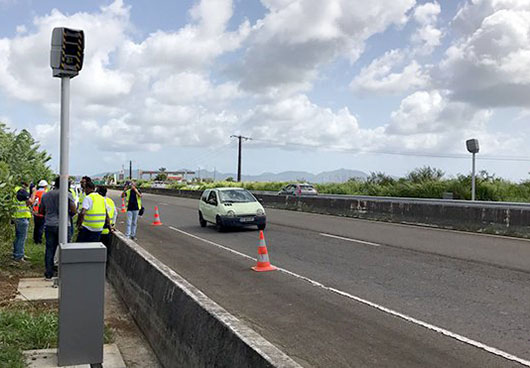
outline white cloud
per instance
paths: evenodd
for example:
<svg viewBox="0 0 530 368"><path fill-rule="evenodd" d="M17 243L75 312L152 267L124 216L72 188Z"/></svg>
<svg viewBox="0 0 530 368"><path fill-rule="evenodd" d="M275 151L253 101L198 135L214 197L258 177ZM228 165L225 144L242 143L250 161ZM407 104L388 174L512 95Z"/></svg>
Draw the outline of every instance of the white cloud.
<svg viewBox="0 0 530 368"><path fill-rule="evenodd" d="M452 102L448 100L446 91L432 90L430 91L421 91L413 93L402 100L399 109L392 113L390 123L387 128L387 132L391 134L411 135L421 133L441 133L449 131L459 131L465 129L483 130L491 115L490 110L478 110L464 103L456 102Z"/></svg>
<svg viewBox="0 0 530 368"><path fill-rule="evenodd" d="M226 28L233 12L231 0L201 0L190 11L192 22L173 32L157 31L138 43L132 40L129 7L124 5L122 0L117 0L93 13L78 12L68 16L57 10L33 19L33 32L21 32L12 38L0 38L0 89L6 97L40 105L54 118L59 116L60 81L52 77L49 65L49 45L51 32L54 27L64 26L84 30L86 38L85 63L81 72L71 83L71 116L73 139L77 142L92 142L103 150L158 150L164 145L215 145L227 139L235 123L234 114L226 110L227 103L241 95L235 82L215 83L210 80L209 69L216 58L224 53L238 48L249 32L249 23L244 21L235 32L228 32ZM35 127L36 138L49 143L55 125L42 124Z"/></svg>
<svg viewBox="0 0 530 368"><path fill-rule="evenodd" d="M529 1L503 0L478 0L466 5L457 15L454 22L456 27L462 32L462 36L447 50L440 69L443 81L448 89L452 90L453 98L470 102L479 106L517 106L526 107L530 106L530 76L530 5Z"/></svg>
<svg viewBox="0 0 530 368"><path fill-rule="evenodd" d="M430 78L426 67L413 60L409 62L407 54L402 50L392 50L386 52L382 57L374 60L367 66L363 67L359 74L353 80L350 85L353 91L360 93L387 93L391 94L402 93L414 89L418 89L425 88L429 83Z"/></svg>
<svg viewBox="0 0 530 368"><path fill-rule="evenodd" d="M243 133L249 134L259 142L260 139L280 143L287 142L310 145L328 145L336 147L350 147L356 141L351 138L358 135L360 130L357 120L346 107L335 112L327 108L322 108L314 104L304 95L297 95L290 98L268 104L259 105L249 111L243 119Z"/></svg>
<svg viewBox="0 0 530 368"><path fill-rule="evenodd" d="M418 5L414 10L413 16L415 21L420 25L411 37L411 42L417 46L415 52L425 55L432 53L433 50L441 44L441 39L443 35L442 31L436 27L437 20L441 10L439 3L435 1L435 2Z"/></svg>
<svg viewBox="0 0 530 368"><path fill-rule="evenodd" d="M254 26L250 38L252 42L247 49L241 65L237 72L241 80L242 89L261 92L282 91L287 94L309 89L313 80L317 77L319 67L339 57L346 57L355 62L364 49L364 42L371 36L386 29L393 24L400 25L406 21L406 12L415 4L415 0L397 0L390 2L372 2L367 7L365 2L358 0L332 0L326 1L312 0L275 1L268 0L262 3L270 12Z"/></svg>
<svg viewBox="0 0 530 368"><path fill-rule="evenodd" d="M422 4L417 6L414 10L413 16L416 22L422 25L435 24L439 15L441 11L441 8L438 2L434 1L436 2Z"/></svg>

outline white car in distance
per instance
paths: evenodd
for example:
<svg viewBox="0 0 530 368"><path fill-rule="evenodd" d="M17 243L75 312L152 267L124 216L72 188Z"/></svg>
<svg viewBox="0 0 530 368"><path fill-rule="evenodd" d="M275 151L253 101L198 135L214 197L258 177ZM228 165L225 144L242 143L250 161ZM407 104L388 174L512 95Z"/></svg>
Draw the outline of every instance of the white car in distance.
<svg viewBox="0 0 530 368"><path fill-rule="evenodd" d="M223 188L208 189L203 192L199 204L199 222L201 227L205 227L207 223L211 223L215 225L219 231L223 230L230 227L256 226L260 231L266 228L266 215L263 207L251 192L245 189L229 187Z"/></svg>

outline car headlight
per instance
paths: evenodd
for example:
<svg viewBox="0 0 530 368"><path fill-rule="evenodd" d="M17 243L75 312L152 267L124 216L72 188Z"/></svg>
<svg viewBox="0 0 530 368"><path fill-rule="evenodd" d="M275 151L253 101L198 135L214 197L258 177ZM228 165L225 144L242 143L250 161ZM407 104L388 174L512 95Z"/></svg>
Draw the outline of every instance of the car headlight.
<svg viewBox="0 0 530 368"><path fill-rule="evenodd" d="M235 216L235 212L233 210L229 210L228 212L227 210L227 216L229 217L233 217Z"/></svg>
<svg viewBox="0 0 530 368"><path fill-rule="evenodd" d="M259 209L256 211L256 215L261 216L263 216L265 213L263 209Z"/></svg>

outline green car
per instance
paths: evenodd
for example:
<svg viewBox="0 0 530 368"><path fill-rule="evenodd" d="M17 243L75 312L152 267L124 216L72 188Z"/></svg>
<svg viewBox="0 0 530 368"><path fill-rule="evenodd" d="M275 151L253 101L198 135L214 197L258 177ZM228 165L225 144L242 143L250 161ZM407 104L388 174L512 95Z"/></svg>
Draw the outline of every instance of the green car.
<svg viewBox="0 0 530 368"><path fill-rule="evenodd" d="M266 215L263 207L253 195L245 189L239 188L216 188L205 190L202 194L199 205L199 221L201 227L205 227L208 222L214 224L219 231L231 227L256 226L260 231L266 228Z"/></svg>

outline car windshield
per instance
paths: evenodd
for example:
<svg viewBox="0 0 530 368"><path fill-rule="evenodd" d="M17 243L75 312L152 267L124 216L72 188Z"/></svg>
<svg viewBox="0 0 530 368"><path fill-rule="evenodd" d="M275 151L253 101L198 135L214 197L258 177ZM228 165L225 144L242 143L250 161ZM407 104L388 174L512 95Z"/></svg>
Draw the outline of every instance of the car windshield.
<svg viewBox="0 0 530 368"><path fill-rule="evenodd" d="M219 192L221 202L225 203L229 202L230 203L238 203L251 202L255 202L256 200L253 195L249 192L245 190L223 190Z"/></svg>
<svg viewBox="0 0 530 368"><path fill-rule="evenodd" d="M314 190L314 188L310 185L300 185L301 190Z"/></svg>

